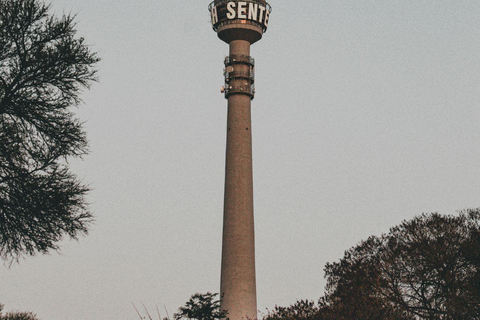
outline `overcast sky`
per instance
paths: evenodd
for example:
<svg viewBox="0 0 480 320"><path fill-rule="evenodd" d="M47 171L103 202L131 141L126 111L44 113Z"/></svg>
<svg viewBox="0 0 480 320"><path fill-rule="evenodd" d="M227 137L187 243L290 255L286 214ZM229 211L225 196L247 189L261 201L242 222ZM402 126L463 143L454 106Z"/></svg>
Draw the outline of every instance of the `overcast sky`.
<svg viewBox="0 0 480 320"><path fill-rule="evenodd" d="M340 260L344 251L370 235L379 235L400 222L427 211L453 215L458 210L480 206L480 0L307 0L301 1L271 0L273 10L265 37L251 48L256 62L256 95L252 105L258 310L291 304L298 299L317 299L324 293L324 263ZM52 7L56 13L77 13L77 31L103 60L98 64L100 81L82 95L84 102L75 112L85 122L91 153L82 160L71 161L73 171L94 189L88 196L96 221L87 237L61 243L61 254L30 257L11 267L0 267L0 301L9 310L33 311L43 320L133 320L138 318L131 303L144 304L154 313L156 305L172 314L195 292L219 292L226 122L226 101L220 91L224 58L229 48L211 30L208 1L120 0L53 0Z"/></svg>

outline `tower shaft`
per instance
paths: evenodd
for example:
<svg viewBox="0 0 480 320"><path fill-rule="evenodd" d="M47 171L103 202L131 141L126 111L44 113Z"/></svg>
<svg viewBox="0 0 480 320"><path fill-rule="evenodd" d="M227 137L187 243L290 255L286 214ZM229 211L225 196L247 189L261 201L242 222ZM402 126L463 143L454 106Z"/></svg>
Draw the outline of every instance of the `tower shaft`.
<svg viewBox="0 0 480 320"><path fill-rule="evenodd" d="M251 124L251 99L249 95L243 94L230 94L228 98L228 107L225 178L224 213L221 277L221 308L228 311L227 317L231 320L252 319L257 319L255 259L254 221L253 200L252 147ZM235 40L230 42L230 57L250 57L250 42L243 40ZM248 73L250 68L247 64L239 64L235 66L235 73ZM245 86L245 79L232 79L230 85L237 88Z"/></svg>
<svg viewBox="0 0 480 320"><path fill-rule="evenodd" d="M222 89L228 101L225 182L222 256L220 293L221 309L227 312L227 317L231 320L257 320L254 219L253 198L252 147L251 114L251 102L255 93L254 60L250 55L250 46L261 39L267 29L271 8L265 0L213 0L209 6L213 30L217 32L218 37L229 45L229 55L225 60L225 85Z"/></svg>

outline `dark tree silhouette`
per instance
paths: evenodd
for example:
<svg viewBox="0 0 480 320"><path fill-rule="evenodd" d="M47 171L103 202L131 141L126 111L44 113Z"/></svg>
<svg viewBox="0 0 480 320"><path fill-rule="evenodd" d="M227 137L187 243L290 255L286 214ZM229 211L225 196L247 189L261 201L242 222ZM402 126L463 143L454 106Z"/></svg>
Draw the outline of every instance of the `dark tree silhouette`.
<svg viewBox="0 0 480 320"><path fill-rule="evenodd" d="M372 237L346 252L344 257L339 262L327 265L325 269L327 281L327 294L322 300L332 311L333 319L406 319L473 320L480 319L480 263L479 259L480 245L480 209L463 211L457 216L444 216L437 214L425 214L410 221L406 221L390 230L390 233L379 237Z"/></svg>
<svg viewBox="0 0 480 320"><path fill-rule="evenodd" d="M377 320L408 320L413 319L400 309L394 307L390 300L383 295L378 286L382 278L382 270L378 267L382 262L383 242L383 238L371 237L366 241L364 241L359 245L345 252L344 256L340 262L326 265L325 272L327 278L326 295L319 300L323 305L328 306L329 313L333 316L328 319L341 320L362 320L366 319Z"/></svg>
<svg viewBox="0 0 480 320"><path fill-rule="evenodd" d="M217 293L213 294L213 293L208 292L204 294L197 293L192 295L190 299L186 302L185 306L179 308L178 312L174 314L174 319L177 320L186 319L209 320L221 319L227 317L227 312L220 310L220 300L216 300L215 297L219 294Z"/></svg>
<svg viewBox="0 0 480 320"><path fill-rule="evenodd" d="M83 38L76 37L74 17L65 15L59 19L49 14L49 6L38 0L0 0L0 256L5 260L18 261L19 257L58 249L57 242L67 235L73 239L87 232L87 227L92 218L84 197L89 188L81 183L69 170L67 161L68 157L80 157L87 153L87 140L80 123L68 109L80 103L79 93L96 79L94 66L99 60L85 44Z"/></svg>
<svg viewBox="0 0 480 320"><path fill-rule="evenodd" d="M329 320L328 315L328 311L326 307L322 305L317 304L313 301L307 300L299 300L292 305L287 307L275 306L275 308L262 317L263 320Z"/></svg>
<svg viewBox="0 0 480 320"><path fill-rule="evenodd" d="M38 320L38 319L34 313L30 312L9 312L5 314L2 314L2 312L4 305L0 304L0 320Z"/></svg>

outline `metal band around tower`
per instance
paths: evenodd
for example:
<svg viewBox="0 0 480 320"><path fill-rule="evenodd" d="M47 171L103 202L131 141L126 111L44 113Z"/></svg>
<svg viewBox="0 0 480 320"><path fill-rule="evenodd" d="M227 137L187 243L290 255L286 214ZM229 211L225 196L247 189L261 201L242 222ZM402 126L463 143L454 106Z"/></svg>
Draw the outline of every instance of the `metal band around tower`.
<svg viewBox="0 0 480 320"><path fill-rule="evenodd" d="M255 90L254 82L255 80L255 72L254 68L255 60L251 56L245 55L231 55L226 57L224 62L225 66L224 74L225 78L224 92L226 98L233 94L243 94L248 95L252 99L254 98ZM243 65L243 68L239 68L238 65Z"/></svg>

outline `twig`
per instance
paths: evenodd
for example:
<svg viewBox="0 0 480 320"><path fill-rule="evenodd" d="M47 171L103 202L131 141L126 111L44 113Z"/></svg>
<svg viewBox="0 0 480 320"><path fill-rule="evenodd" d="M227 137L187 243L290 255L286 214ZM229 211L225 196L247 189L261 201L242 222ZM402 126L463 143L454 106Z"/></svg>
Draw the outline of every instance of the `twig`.
<svg viewBox="0 0 480 320"><path fill-rule="evenodd" d="M136 307L133 303L132 301L132 304L134 308L139 316L140 319L142 320L143 319L141 315Z"/></svg>

